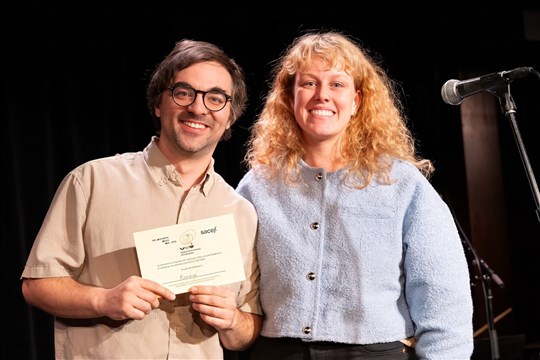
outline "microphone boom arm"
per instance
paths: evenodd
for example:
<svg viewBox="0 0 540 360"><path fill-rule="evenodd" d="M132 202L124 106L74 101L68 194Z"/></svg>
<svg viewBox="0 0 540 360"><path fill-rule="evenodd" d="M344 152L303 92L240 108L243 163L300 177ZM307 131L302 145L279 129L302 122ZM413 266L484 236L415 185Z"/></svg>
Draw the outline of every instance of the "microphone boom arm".
<svg viewBox="0 0 540 360"><path fill-rule="evenodd" d="M498 90L493 92L498 98L503 114L508 118L512 128L513 133L528 180L536 206L536 213L538 221L540 221L540 193L536 179L526 151L525 146L520 133L516 119L516 106L514 101L510 92L510 82L507 86Z"/></svg>

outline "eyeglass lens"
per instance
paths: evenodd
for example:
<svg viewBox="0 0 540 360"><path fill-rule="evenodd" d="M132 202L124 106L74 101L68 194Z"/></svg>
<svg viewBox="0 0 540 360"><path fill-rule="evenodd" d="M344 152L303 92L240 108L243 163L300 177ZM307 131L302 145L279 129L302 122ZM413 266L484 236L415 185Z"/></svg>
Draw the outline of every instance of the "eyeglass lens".
<svg viewBox="0 0 540 360"><path fill-rule="evenodd" d="M194 103L198 92L202 94L203 102L207 109L214 111L218 111L224 108L227 102L227 95L219 91L212 90L207 92L199 90L194 89L188 86L177 86L173 88L173 99L176 104L180 106L188 106Z"/></svg>

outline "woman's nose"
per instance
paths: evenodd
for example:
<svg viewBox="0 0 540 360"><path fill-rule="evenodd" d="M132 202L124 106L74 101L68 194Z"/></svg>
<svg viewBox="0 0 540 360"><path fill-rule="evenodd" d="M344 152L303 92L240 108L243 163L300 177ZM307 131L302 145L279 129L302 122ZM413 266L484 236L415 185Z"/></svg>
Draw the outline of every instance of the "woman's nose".
<svg viewBox="0 0 540 360"><path fill-rule="evenodd" d="M320 86L317 91L317 96L319 100L324 101L329 101L330 99L330 93L328 88L324 86Z"/></svg>

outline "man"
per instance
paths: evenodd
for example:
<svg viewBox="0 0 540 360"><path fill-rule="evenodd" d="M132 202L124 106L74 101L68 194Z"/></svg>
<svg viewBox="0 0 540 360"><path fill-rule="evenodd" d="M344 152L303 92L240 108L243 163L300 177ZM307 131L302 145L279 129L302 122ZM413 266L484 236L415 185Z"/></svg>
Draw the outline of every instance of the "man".
<svg viewBox="0 0 540 360"><path fill-rule="evenodd" d="M123 154L87 162L70 172L61 183L35 241L22 274L22 291L26 302L55 316L55 350L57 359L97 358L104 359L212 359L223 358L223 347L232 350L243 350L250 346L260 331L261 321L258 293L259 272L254 249L257 221L254 207L234 191L214 169L213 153L219 141L230 137L231 127L245 110L247 96L244 73L240 67L219 48L207 42L184 40L177 43L173 50L155 69L151 76L147 91L148 106L155 120L157 134L143 151ZM188 292L175 295L169 288L141 276L133 233L226 214L233 214L246 280L221 286L195 285Z"/></svg>

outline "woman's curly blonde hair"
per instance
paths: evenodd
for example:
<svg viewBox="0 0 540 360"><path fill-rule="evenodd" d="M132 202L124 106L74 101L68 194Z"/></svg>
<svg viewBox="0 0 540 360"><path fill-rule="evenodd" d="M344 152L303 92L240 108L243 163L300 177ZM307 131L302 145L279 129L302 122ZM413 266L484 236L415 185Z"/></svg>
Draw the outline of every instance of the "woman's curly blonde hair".
<svg viewBox="0 0 540 360"><path fill-rule="evenodd" d="M416 155L414 140L407 126L395 84L358 43L345 35L335 31L309 32L295 39L273 66L271 89L266 96L264 107L252 127L245 158L245 162L249 168L261 168L269 178L285 176L285 181L291 184L298 181L299 161L305 153L300 127L296 122L291 104L293 86L296 73L308 67L315 56L323 60L329 68L342 68L353 77L356 90L362 94L361 104L350 120L342 136L336 156L347 170L347 179L352 186L364 189L373 179L386 184L391 182L390 175L392 159L400 159L413 163L427 178L434 170L432 162Z"/></svg>

